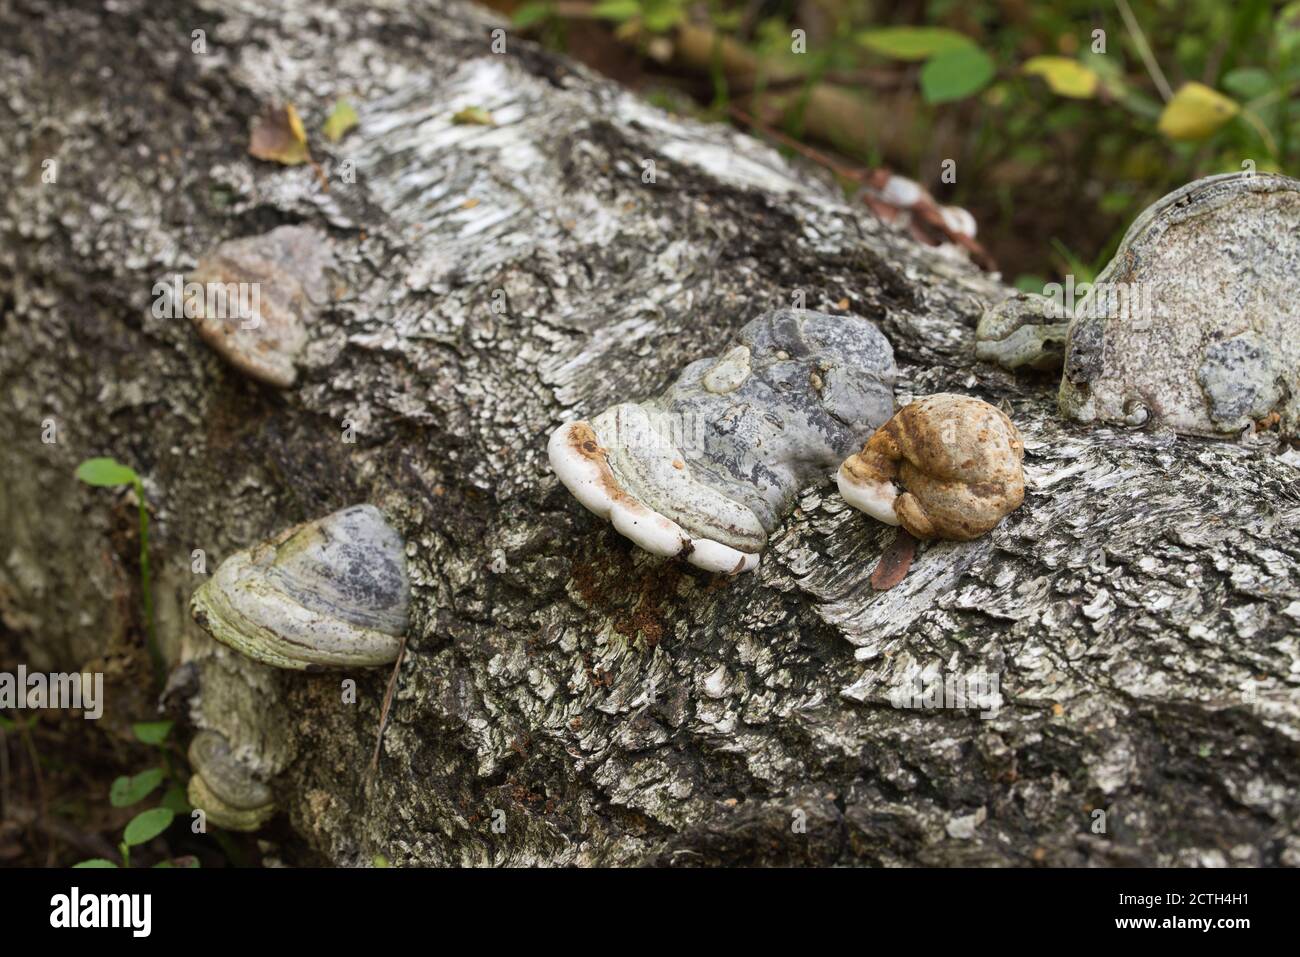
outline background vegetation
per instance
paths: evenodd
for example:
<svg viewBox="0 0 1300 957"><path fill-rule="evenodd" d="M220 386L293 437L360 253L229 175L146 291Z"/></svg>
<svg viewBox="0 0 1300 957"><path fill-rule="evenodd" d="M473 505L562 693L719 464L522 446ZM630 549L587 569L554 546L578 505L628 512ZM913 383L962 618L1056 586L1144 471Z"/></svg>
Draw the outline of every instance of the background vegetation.
<svg viewBox="0 0 1300 957"><path fill-rule="evenodd" d="M852 0L543 0L491 0L533 36L640 90L664 106L705 119L732 122L832 153L833 168L887 168L923 183L942 203L966 206L980 223L980 238L1008 280L1032 288L1068 272L1087 279L1106 262L1127 225L1146 204L1191 179L1252 164L1259 171L1294 171L1300 154L1300 116L1292 101L1300 81L1300 2L1192 0L935 0L894 3ZM956 183L940 182L943 160L956 160Z"/></svg>

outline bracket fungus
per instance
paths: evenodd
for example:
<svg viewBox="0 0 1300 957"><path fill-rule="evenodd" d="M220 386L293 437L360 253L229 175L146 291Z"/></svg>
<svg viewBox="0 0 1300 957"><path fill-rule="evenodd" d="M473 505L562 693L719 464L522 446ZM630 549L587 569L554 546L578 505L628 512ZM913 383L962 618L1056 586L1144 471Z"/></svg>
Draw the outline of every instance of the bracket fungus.
<svg viewBox="0 0 1300 957"><path fill-rule="evenodd" d="M225 737L217 732L205 730L196 735L187 751L192 773L188 787L188 800L193 807L203 810L211 823L229 830L255 832L275 815L276 808L270 788L236 760Z"/></svg>
<svg viewBox="0 0 1300 957"><path fill-rule="evenodd" d="M218 641L260 662L283 669L315 670L389 664L395 660L408 625L409 590L403 541L376 507L361 504L291 528L269 540L228 557L195 593L190 606L195 619Z"/></svg>
<svg viewBox="0 0 1300 957"><path fill-rule="evenodd" d="M1115 256L1078 307L1070 329L1059 399L1062 414L1083 422L1166 426L1180 433L1210 436L1234 435L1275 413L1282 435L1300 436L1300 301L1294 294L1294 278L1300 274L1300 182L1281 175L1243 173L1206 177L1167 195L1142 213L1125 234Z"/></svg>
<svg viewBox="0 0 1300 957"><path fill-rule="evenodd" d="M661 556L679 556L704 570L734 574L754 568L771 532L788 513L799 490L826 473L891 415L896 372L892 348L881 332L866 319L801 310L775 310L757 317L740 331L738 343L723 356L700 359L688 365L664 395L650 402L617 404L591 420L567 422L551 434L548 449L552 469L577 500L645 550Z"/></svg>
<svg viewBox="0 0 1300 957"><path fill-rule="evenodd" d="M327 272L335 263L325 234L311 227L281 226L263 235L226 241L201 258L190 278L204 290L191 307L187 301L185 314L190 315L202 339L221 357L245 374L279 388L290 388L297 378L296 359L307 343L307 326L329 298Z"/></svg>
<svg viewBox="0 0 1300 957"><path fill-rule="evenodd" d="M1060 370L1070 317L1064 309L1045 296L1024 292L1017 292L986 310L979 321L976 331L976 355L981 360L995 363L1010 371L1024 367L1042 371Z"/></svg>
<svg viewBox="0 0 1300 957"><path fill-rule="evenodd" d="M916 538L967 541L987 533L1024 501L1023 440L1016 426L999 409L972 397L942 393L922 398L904 407L870 437L863 450L845 460L837 475L840 493L850 505L889 525L901 525Z"/></svg>

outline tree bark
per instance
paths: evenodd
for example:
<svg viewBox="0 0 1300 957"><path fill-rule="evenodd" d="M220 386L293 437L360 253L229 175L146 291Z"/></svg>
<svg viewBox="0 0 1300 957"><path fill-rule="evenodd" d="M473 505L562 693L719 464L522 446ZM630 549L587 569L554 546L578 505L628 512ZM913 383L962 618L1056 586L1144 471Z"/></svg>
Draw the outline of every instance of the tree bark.
<svg viewBox="0 0 1300 957"><path fill-rule="evenodd" d="M1300 502L1295 465L1264 447L1072 426L1057 417L1054 380L1017 377L974 361L973 328L983 307L1007 291L954 254L919 246L843 197L834 184L730 128L676 118L519 37L485 11L453 0L66 3L0 0L0 165L11 175L0 197L0 309L3 313L0 610L33 669L98 665L116 677L105 720L140 720L146 699L131 502L72 480L81 459L112 454L142 474L151 513L159 636L176 667L168 696L196 726L217 729L266 777L304 846L335 864L570 864L1300 864ZM692 358L721 353L741 324L799 293L808 307L869 317L889 336L900 362L899 399L945 390L977 395L1005 409L1026 435L1027 502L992 534L972 543L926 545L901 585L875 593L868 576L895 533L843 505L829 480L807 490L752 574L726 580L643 554L577 505L549 472L544 440L559 421L658 394ZM288 526L364 500L382 507L407 540L414 618L376 774L368 774L388 673L306 675L271 671L211 642L187 616L197 549L209 574L222 558ZM153 283L187 271L215 244L291 221L326 228L343 274L337 298L315 325L297 386L283 393L247 381L203 346L188 320L153 317ZM304 118L318 169L270 165L247 156L249 123L268 105L292 102ZM896 708L918 679L997 675L1000 708ZM356 103L362 124L336 145L318 131L337 98ZM464 107L490 110L494 126L453 124ZM345 703L343 679L357 680L356 704Z"/></svg>

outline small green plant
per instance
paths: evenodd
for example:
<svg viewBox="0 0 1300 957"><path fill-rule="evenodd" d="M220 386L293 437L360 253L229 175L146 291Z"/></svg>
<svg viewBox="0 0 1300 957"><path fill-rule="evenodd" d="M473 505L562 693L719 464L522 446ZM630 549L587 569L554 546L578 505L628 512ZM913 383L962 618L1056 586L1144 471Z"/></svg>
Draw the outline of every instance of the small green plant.
<svg viewBox="0 0 1300 957"><path fill-rule="evenodd" d="M113 807L129 807L143 801L167 781L176 782L177 778L172 762L172 755L167 741L173 725L171 721L134 723L133 731L137 740L158 749L161 766L151 767L137 774L120 776L111 785L109 798ZM147 843L165 831L177 816L188 813L190 808L183 789L179 783L173 783L165 791L159 805L136 814L126 825L119 846L121 864L100 857L76 863L76 868L113 868L130 866L131 848ZM156 867L177 866L171 860L158 863ZM197 866L197 860L185 858L186 866Z"/></svg>
<svg viewBox="0 0 1300 957"><path fill-rule="evenodd" d="M141 586L147 645L156 681L161 684L164 668L162 657L156 640L149 557L149 528L147 506L142 480L134 470L110 457L90 458L80 464L75 473L78 480L95 487L117 487L130 486L134 489L139 513L140 566Z"/></svg>
<svg viewBox="0 0 1300 957"><path fill-rule="evenodd" d="M601 64L598 22L608 27L605 43L635 50L645 63L628 78L643 94L667 100L673 111L708 120L730 119L810 145L830 146L852 164L881 167L921 181L945 204L968 207L979 221L982 246L1026 275L1021 286L1039 289L1071 261L1050 240L1062 235L1083 261L1109 262L1127 224L1146 206L1177 187L1211 173L1295 172L1300 157L1300 0L1245 0L1231 5L1214 0L1138 4L1130 0L1056 0L1052 3L1008 4L984 0L928 0L906 5L838 4L755 4L742 0L589 0L582 2L486 0L543 41ZM707 71L712 81L712 103L700 78ZM875 122L884 103L891 123ZM861 182L849 178L845 183L856 195ZM939 157L956 165L941 172Z"/></svg>
<svg viewBox="0 0 1300 957"><path fill-rule="evenodd" d="M919 76L922 94L927 102L935 104L959 100L979 92L993 79L996 69L992 58L961 33L941 27L922 26L918 27L888 27L864 31L858 35L858 41L867 49L886 58L905 61L925 61Z"/></svg>
<svg viewBox="0 0 1300 957"><path fill-rule="evenodd" d="M583 13L595 19L610 21L628 28L642 28L653 34L664 34L687 20L688 6L687 0L600 0ZM549 0L525 3L515 11L512 18L516 26L524 28L546 21L558 15L560 11L554 3Z"/></svg>

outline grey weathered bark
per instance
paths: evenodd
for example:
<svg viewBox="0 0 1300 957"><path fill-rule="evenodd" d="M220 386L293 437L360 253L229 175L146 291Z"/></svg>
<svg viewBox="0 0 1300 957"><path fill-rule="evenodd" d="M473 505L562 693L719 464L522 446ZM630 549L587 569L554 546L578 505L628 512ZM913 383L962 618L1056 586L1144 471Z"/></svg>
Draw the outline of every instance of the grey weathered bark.
<svg viewBox="0 0 1300 957"><path fill-rule="evenodd" d="M3 457L0 607L35 669L99 662L112 673L140 632L128 503L73 483L80 459L111 453L143 473L153 515L160 633L171 654L192 662L192 722L220 730L266 774L301 838L332 862L362 864L381 851L397 864L874 863L887 864L1300 863L1297 745L1300 736L1300 506L1295 467L1261 447L1073 427L1057 418L1053 383L1014 377L972 359L973 323L1001 287L962 262L904 239L822 180L731 129L680 120L514 36L492 53L490 14L452 0L408 2L69 3L56 13L37 0L0 0L0 165L9 176L0 201ZM546 468L544 437L563 417L657 394L692 357L720 352L739 325L801 289L810 308L847 309L879 322L904 366L900 395L959 390L1003 404L1027 435L1026 505L984 540L927 547L900 587L874 594L866 578L893 532L842 506L829 480L808 490L753 575L721 580L638 552L570 499ZM387 674L358 674L358 704L341 703L340 676L275 673L212 644L187 618L192 549L205 549L209 565L282 527L361 500L383 506L407 538L415 620L377 776L366 775ZM315 327L299 385L284 394L250 384L208 352L187 321L152 317L152 287L222 240L290 221L328 228L344 275L339 299ZM311 138L329 190L311 168L270 166L247 157L248 122L268 103L294 102L313 131L340 95L358 104L362 125L337 147ZM891 707L891 695L922 671L950 676L995 672L1004 702L996 714ZM145 697L142 672L117 675L108 720L139 719ZM467 105L490 109L495 127L452 125L450 116ZM190 52L196 29L206 30L207 54ZM58 443L41 443L45 419L57 424Z"/></svg>

